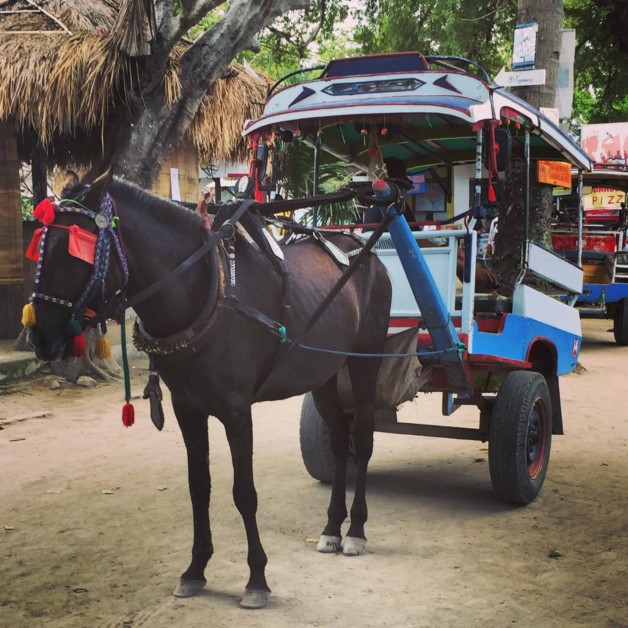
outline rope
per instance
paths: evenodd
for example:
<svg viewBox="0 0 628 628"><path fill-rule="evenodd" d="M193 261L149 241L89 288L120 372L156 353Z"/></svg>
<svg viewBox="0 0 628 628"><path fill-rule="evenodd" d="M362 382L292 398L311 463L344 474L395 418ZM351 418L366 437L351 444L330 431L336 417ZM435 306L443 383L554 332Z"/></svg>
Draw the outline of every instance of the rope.
<svg viewBox="0 0 628 628"><path fill-rule="evenodd" d="M421 357L442 355L442 354L455 351L460 352L466 350L466 346L462 343L458 343L455 347L451 347L443 350L424 351L409 353L362 353L346 352L320 348L308 346L298 342L298 346L303 349L325 353L350 357L375 358L413 357Z"/></svg>
<svg viewBox="0 0 628 628"><path fill-rule="evenodd" d="M126 335L126 323L124 315L124 310L121 313L120 329L121 339L121 354L123 366L125 397L125 401L128 402L131 398L131 394L130 379L128 358L127 354Z"/></svg>

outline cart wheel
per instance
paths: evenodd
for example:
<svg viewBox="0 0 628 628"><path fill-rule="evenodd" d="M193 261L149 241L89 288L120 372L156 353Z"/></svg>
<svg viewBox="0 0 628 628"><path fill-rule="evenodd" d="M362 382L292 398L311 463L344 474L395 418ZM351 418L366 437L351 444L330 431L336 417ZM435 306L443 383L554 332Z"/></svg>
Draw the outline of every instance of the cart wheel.
<svg viewBox="0 0 628 628"><path fill-rule="evenodd" d="M616 303L614 317L614 325L613 329L615 341L619 345L625 346L628 345L628 296Z"/></svg>
<svg viewBox="0 0 628 628"><path fill-rule="evenodd" d="M300 443L302 458L308 473L314 478L322 482L331 482L333 478L334 464L330 443L330 439L327 427L323 419L317 410L311 393L307 393L304 397L301 414L300 425Z"/></svg>
<svg viewBox="0 0 628 628"><path fill-rule="evenodd" d="M544 377L540 374L528 371L513 371L507 375L500 387L492 412L489 436L489 466L492 485L498 497L504 501L517 504L527 504L534 500L540 491L544 481L550 456L552 428L551 423L552 412L550 394Z"/></svg>

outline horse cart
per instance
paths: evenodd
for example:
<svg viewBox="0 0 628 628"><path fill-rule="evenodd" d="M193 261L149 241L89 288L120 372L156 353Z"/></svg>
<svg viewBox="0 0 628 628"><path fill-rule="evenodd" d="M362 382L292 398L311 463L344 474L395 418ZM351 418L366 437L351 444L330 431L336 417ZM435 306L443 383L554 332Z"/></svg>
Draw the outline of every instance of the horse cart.
<svg viewBox="0 0 628 628"><path fill-rule="evenodd" d="M552 230L552 241L554 250L566 258L577 262L583 269L583 291L577 298L576 305L583 317L609 318L613 320L613 332L616 343L623 346L628 345L628 217L626 213L626 199L628 192L628 168L624 165L596 165L594 171L582 173L582 182L578 186L582 193L573 195L559 202ZM581 198L590 198L591 209L582 208ZM577 220L583 214L585 220Z"/></svg>
<svg viewBox="0 0 628 628"><path fill-rule="evenodd" d="M525 219L520 275L511 296L501 296L475 285L479 271L477 225L481 218L482 187L492 197L494 185L514 158L523 161L527 183L538 159L567 162L581 172L592 168L588 156L563 132L535 108L490 81L485 71L472 62L452 57L424 57L417 53L399 53L331 61L317 78L282 87L275 85L260 118L248 122L244 131L258 158L251 172L264 173L266 154L290 141L309 143L314 149L315 174L323 150L374 182L371 198L362 201L390 221L374 248L388 271L393 289L387 352L380 375L375 431L488 441L490 477L496 494L507 502L527 504L540 492L548 467L552 434L564 433L558 377L575 369L581 345L580 313L572 306L582 291L582 269L528 238L529 192L524 185ZM301 420L301 452L308 472L320 481L331 481L333 465L328 432L310 395L304 396ZM476 406L479 411L479 428L398 422L396 408L403 402L425 392L442 393L442 416L451 417L460 406ZM340 227L365 241L377 226L373 224L351 224ZM405 173L387 185L386 164L404 163ZM255 194L263 199L263 176L257 176ZM414 216L410 226L403 214L409 204ZM409 179L414 189L397 191ZM450 215L465 215L465 220L446 220Z"/></svg>

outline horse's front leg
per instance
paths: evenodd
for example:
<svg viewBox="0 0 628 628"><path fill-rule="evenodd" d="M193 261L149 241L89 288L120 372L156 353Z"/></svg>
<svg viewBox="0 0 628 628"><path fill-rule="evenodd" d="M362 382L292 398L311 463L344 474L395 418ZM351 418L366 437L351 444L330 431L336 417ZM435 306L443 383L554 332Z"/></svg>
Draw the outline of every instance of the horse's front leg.
<svg viewBox="0 0 628 628"><path fill-rule="evenodd" d="M366 549L366 540L364 527L368 517L368 512L366 498L366 481L368 465L373 452L373 444L374 422L372 405L356 407L353 436L355 452L356 470L356 479L354 497L350 513L350 526L342 545L343 555L352 556L363 554Z"/></svg>
<svg viewBox="0 0 628 628"><path fill-rule="evenodd" d="M255 609L265 607L269 601L270 588L266 585L265 570L267 558L260 540L256 518L257 506L257 493L254 485L253 468L253 440L251 410L250 405L245 408L241 407L230 411L228 416L219 417L224 424L231 451L234 471L233 497L235 504L243 519L248 543L248 553L247 560L250 571L250 577L240 604L245 608Z"/></svg>
<svg viewBox="0 0 628 628"><path fill-rule="evenodd" d="M172 403L183 437L187 452L188 464L188 480L192 505L194 534L191 563L188 568L182 575L179 583L174 592L175 597L189 597L199 594L206 584L204 573L206 566L214 551L212 543L209 516L209 506L211 487L209 464L209 450L207 416L191 407L181 400L173 396Z"/></svg>
<svg viewBox="0 0 628 628"><path fill-rule="evenodd" d="M327 512L327 523L319 539L317 550L323 553L332 553L338 551L341 546L341 527L347 516L346 499L346 479L349 448L351 415L344 412L337 392L336 376L312 393L317 409L325 421L330 437L330 444L334 461L334 474L332 485L330 501Z"/></svg>

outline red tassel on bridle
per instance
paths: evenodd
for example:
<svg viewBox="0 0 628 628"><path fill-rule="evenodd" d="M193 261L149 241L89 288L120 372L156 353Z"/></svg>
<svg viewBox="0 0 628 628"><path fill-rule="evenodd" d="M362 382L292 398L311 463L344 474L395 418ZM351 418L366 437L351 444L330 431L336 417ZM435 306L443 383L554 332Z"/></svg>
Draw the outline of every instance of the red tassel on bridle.
<svg viewBox="0 0 628 628"><path fill-rule="evenodd" d="M122 412L122 422L125 427L129 427L133 425L135 421L134 406L127 401L123 407Z"/></svg>
<svg viewBox="0 0 628 628"><path fill-rule="evenodd" d="M55 216L55 205L47 198L40 202L34 210L33 213L34 218L38 220L44 224L44 225L48 225L54 222Z"/></svg>
<svg viewBox="0 0 628 628"><path fill-rule="evenodd" d="M85 353L85 338L83 333L80 333L72 337L72 342L71 349L73 357L82 357Z"/></svg>

